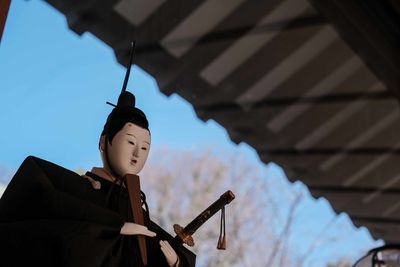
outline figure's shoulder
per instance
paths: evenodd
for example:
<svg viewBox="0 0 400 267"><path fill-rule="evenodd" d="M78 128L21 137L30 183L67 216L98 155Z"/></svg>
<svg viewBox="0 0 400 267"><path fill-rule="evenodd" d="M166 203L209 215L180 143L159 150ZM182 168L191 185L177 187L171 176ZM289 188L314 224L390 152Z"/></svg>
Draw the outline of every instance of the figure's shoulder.
<svg viewBox="0 0 400 267"><path fill-rule="evenodd" d="M6 190L10 189L15 192L20 191L54 194L64 194L81 199L92 199L95 192L89 182L77 173L47 160L33 156L28 156L22 163L10 182Z"/></svg>
<svg viewBox="0 0 400 267"><path fill-rule="evenodd" d="M73 175L73 176L77 175L76 173L70 170L59 165L44 159L32 155L28 155L24 160L20 166L19 169L29 168L33 168L39 171L43 171L47 174L56 174Z"/></svg>
<svg viewBox="0 0 400 267"><path fill-rule="evenodd" d="M53 187L63 190L71 189L72 192L76 185L77 186L85 183L80 175L75 172L47 160L31 155L26 157L18 169L11 182L14 180L20 180L24 182L38 183L50 185Z"/></svg>
<svg viewBox="0 0 400 267"><path fill-rule="evenodd" d="M44 160L42 159L41 159L32 155L30 155L26 157L21 164L19 168L23 167L27 165L34 164L38 161Z"/></svg>
<svg viewBox="0 0 400 267"><path fill-rule="evenodd" d="M37 164L41 166L51 166L53 167L64 168L54 163L44 159L31 155L30 155L26 157L21 164L21 166L23 166L33 164Z"/></svg>

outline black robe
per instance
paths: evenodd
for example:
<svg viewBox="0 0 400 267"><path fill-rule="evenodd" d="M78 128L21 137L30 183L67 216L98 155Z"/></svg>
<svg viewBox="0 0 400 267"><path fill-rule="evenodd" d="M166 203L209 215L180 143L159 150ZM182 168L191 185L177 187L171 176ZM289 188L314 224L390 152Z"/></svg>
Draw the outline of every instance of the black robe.
<svg viewBox="0 0 400 267"><path fill-rule="evenodd" d="M94 189L90 181L66 169L44 160L29 155L22 164L4 192L0 202L0 266L11 267L15 266L68 267L127 267L140 266L137 236L120 235L120 230L124 223L131 220L129 201L127 191L124 187L93 175L102 184L99 190ZM167 240L171 244L181 260L182 266L189 267L195 266L195 254L173 240L172 236L145 216L145 224L152 231L157 233L156 237L146 237L148 260L148 267L159 267L168 266L164 256L160 249L159 240Z"/></svg>

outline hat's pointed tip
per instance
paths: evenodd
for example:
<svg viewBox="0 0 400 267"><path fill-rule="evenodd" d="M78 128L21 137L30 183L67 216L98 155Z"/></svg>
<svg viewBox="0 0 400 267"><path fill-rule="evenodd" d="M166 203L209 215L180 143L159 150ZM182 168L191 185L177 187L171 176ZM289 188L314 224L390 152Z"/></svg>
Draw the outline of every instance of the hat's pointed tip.
<svg viewBox="0 0 400 267"><path fill-rule="evenodd" d="M118 99L117 107L134 107L135 105L135 96L131 93L127 91L125 91L121 93Z"/></svg>
<svg viewBox="0 0 400 267"><path fill-rule="evenodd" d="M126 91L127 85L129 78L131 67L133 63L133 59L135 52L136 45L136 41L132 41L131 43L129 59L129 64L127 68L125 77L123 85L121 90L121 94Z"/></svg>

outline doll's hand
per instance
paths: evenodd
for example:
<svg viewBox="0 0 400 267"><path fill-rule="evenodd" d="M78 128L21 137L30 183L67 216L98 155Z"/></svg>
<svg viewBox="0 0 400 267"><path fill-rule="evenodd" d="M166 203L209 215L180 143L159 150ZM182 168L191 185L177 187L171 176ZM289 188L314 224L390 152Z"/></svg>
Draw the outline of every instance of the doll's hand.
<svg viewBox="0 0 400 267"><path fill-rule="evenodd" d="M167 262L170 267L177 267L180 265L179 258L175 251L174 250L168 242L168 241L161 240L160 242L161 250L166 258Z"/></svg>
<svg viewBox="0 0 400 267"><path fill-rule="evenodd" d="M120 233L123 235L143 235L147 236L152 237L156 236L156 233L149 230L148 229L146 226L140 225L139 224L126 222L121 229Z"/></svg>

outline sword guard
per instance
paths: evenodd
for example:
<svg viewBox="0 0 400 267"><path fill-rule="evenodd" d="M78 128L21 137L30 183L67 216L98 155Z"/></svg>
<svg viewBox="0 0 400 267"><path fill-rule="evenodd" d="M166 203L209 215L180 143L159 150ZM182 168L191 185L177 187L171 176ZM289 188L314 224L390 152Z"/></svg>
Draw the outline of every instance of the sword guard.
<svg viewBox="0 0 400 267"><path fill-rule="evenodd" d="M191 235L187 235L189 234L185 233L184 228L177 224L175 224L173 225L174 231L182 241L184 243L188 245L189 246L193 247L194 245L194 241Z"/></svg>

